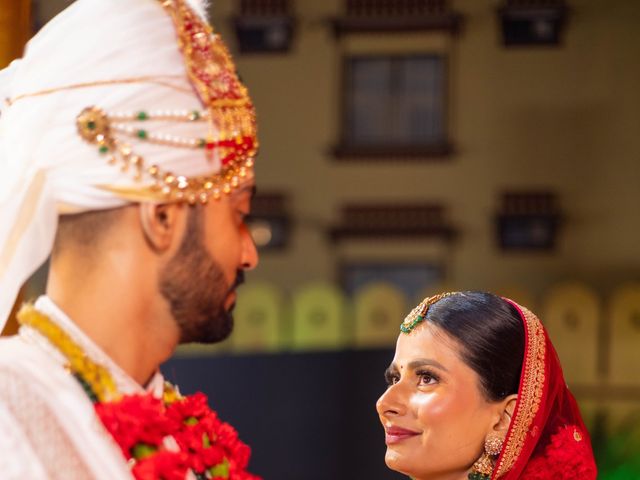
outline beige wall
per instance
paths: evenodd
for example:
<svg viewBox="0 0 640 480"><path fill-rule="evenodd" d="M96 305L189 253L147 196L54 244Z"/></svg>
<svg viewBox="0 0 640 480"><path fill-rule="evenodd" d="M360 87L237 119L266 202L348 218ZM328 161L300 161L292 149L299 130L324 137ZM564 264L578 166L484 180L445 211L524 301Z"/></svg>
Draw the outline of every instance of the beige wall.
<svg viewBox="0 0 640 480"><path fill-rule="evenodd" d="M302 282L335 278L336 251L326 240L324 227L337 220L340 204L356 200L445 202L461 235L447 257L449 282L461 287L493 289L516 283L538 294L559 280L572 279L584 281L605 292L625 281L640 278L640 88L640 2L629 0L575 0L562 49L505 49L499 44L494 1L467 0L451 2L466 17L462 35L451 40L438 34L377 36L335 41L325 19L342 11L338 1L293 1L300 25L293 53L281 56L236 56L238 66L257 104L262 148L257 166L260 190L278 189L290 193L297 225L291 252L263 255L261 267L252 275L290 289ZM451 131L456 153L446 162L362 162L336 163L327 152L337 139L341 54L346 48L393 49L422 47L449 50L451 57ZM558 193L566 218L557 252L546 254L501 253L495 244L493 218L502 190L550 188ZM213 21L233 48L234 38L229 21L234 1L218 0L213 5ZM432 260L431 247L413 244L406 248L398 244L367 247L395 257L408 250L407 258Z"/></svg>
<svg viewBox="0 0 640 480"><path fill-rule="evenodd" d="M516 283L538 295L554 283L567 279L584 281L605 294L624 281L640 279L640 61L640 2L633 0L574 0L562 49L503 49L498 40L494 0L455 0L451 4L466 17L462 35L453 39L437 34L363 37L336 42L326 19L341 12L342 1L297 0L293 2L299 22L294 50L288 55L235 55L242 77L249 86L258 109L262 149L257 168L260 190L281 190L290 195L296 225L291 248L283 253L265 253L251 279L267 280L287 290L317 279L334 280L340 256L382 257L446 262L448 282L458 287L493 289ZM352 48L373 50L432 48L451 52L451 137L457 152L444 162L360 162L338 163L327 153L338 137L341 52ZM401 202L433 201L446 203L461 236L451 248L426 242L354 244L336 248L327 242L325 229L336 221L341 204L358 200ZM493 219L502 190L546 188L557 190L566 219L557 251L549 254L501 253L495 244ZM214 0L212 10L214 24L235 50L230 21L237 1ZM70 2L63 0L43 2L39 15L46 16Z"/></svg>

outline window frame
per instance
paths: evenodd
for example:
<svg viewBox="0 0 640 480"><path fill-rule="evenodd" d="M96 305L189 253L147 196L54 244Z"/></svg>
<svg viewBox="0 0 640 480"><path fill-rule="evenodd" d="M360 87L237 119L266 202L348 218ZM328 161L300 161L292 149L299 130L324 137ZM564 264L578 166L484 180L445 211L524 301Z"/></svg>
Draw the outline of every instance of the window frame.
<svg viewBox="0 0 640 480"><path fill-rule="evenodd" d="M340 160L359 159L367 158L372 159L396 158L413 159L443 159L448 157L454 152L450 140L451 131L450 118L450 110L451 106L450 95L450 63L449 54L442 52L426 51L424 52L390 53L347 53L342 56L341 89L340 99L339 140L333 151L335 157ZM395 143L372 145L358 145L349 138L351 113L351 96L353 91L351 87L352 77L352 60L363 59L385 59L391 61L402 61L414 58L427 58L437 58L441 61L443 73L442 86L442 123L443 135L441 141L428 144L408 144L404 145Z"/></svg>

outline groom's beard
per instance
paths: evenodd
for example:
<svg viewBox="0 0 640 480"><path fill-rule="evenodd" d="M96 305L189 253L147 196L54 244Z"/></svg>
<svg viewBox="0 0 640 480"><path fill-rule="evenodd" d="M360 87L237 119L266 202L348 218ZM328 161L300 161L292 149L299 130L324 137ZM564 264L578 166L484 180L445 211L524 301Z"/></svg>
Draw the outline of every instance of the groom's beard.
<svg viewBox="0 0 640 480"><path fill-rule="evenodd" d="M160 292L169 303L172 315L180 330L180 343L192 342L211 343L220 342L228 337L233 329L233 320L232 311L235 304L225 309L226 298L244 281L243 270L238 270L234 284L229 286L219 265L208 252L202 242L203 233L197 220L198 212L190 212L189 225L180 248L161 273L159 284Z"/></svg>

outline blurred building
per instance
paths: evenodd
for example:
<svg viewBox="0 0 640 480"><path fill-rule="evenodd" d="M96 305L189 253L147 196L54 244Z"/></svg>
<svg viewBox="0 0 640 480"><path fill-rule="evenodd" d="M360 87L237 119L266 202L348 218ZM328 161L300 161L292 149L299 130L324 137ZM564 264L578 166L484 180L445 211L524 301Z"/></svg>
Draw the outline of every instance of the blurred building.
<svg viewBox="0 0 640 480"><path fill-rule="evenodd" d="M257 167L260 194L279 194L287 198L291 224L284 249L264 250L259 269L251 275L291 291L302 283L319 280L340 281L358 266L424 266L424 284L434 279L457 288L500 289L514 284L538 295L553 284L566 279L583 281L603 292L639 277L640 206L640 139L638 130L640 31L640 4L629 0L577 0L570 3L558 45L504 46L498 6L504 3L492 1L246 1L216 0L211 13L220 32L235 47L238 66L255 99L260 121L261 155ZM288 51L239 53L235 26L254 23L277 32L278 24L267 7L285 3L295 30ZM540 220L504 228L501 236L497 230L501 213L540 215ZM564 4L563 2L503 2L507 4ZM407 205L417 209L405 218L398 218ZM345 226L353 226L355 231L331 236Z"/></svg>
<svg viewBox="0 0 640 480"><path fill-rule="evenodd" d="M568 381L577 394L597 444L601 466L627 458L601 439L621 435L619 445L640 445L640 232L640 62L640 1L623 0L213 0L210 13L215 26L228 43L258 110L261 150L257 163L258 191L251 228L261 251L260 263L239 295L236 337L218 349L191 348L168 366L169 377L197 388L209 377L208 394L256 445L268 445L275 429L291 440L271 443L271 451L256 449L258 473L281 480L335 478L397 478L384 470L372 403L382 387L382 374L401 318L422 296L439 289L484 289L511 296L539 312L560 352ZM33 0L33 28L37 28L71 2L67 0ZM335 439L335 431L357 432L362 446L349 452L350 438ZM307 470L320 451L342 453L323 457L312 474ZM288 469L279 469L283 455L292 454ZM33 292L42 288L42 272L31 285ZM235 352L237 356L207 357L213 352ZM301 435L300 424L312 429Z"/></svg>

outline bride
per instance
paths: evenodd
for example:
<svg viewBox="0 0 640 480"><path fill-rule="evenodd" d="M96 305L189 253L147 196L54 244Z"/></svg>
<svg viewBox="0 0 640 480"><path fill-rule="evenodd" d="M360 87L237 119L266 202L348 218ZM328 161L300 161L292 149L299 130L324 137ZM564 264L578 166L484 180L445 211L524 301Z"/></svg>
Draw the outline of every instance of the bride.
<svg viewBox="0 0 640 480"><path fill-rule="evenodd" d="M510 300L483 292L459 292L441 294L425 299L406 318L401 326L394 359L386 373L388 387L377 403L377 410L384 429L387 448L385 459L388 467L418 480L498 480L569 479L592 480L596 478L596 469L589 437L572 394L567 389L557 355L539 319L527 309Z"/></svg>

